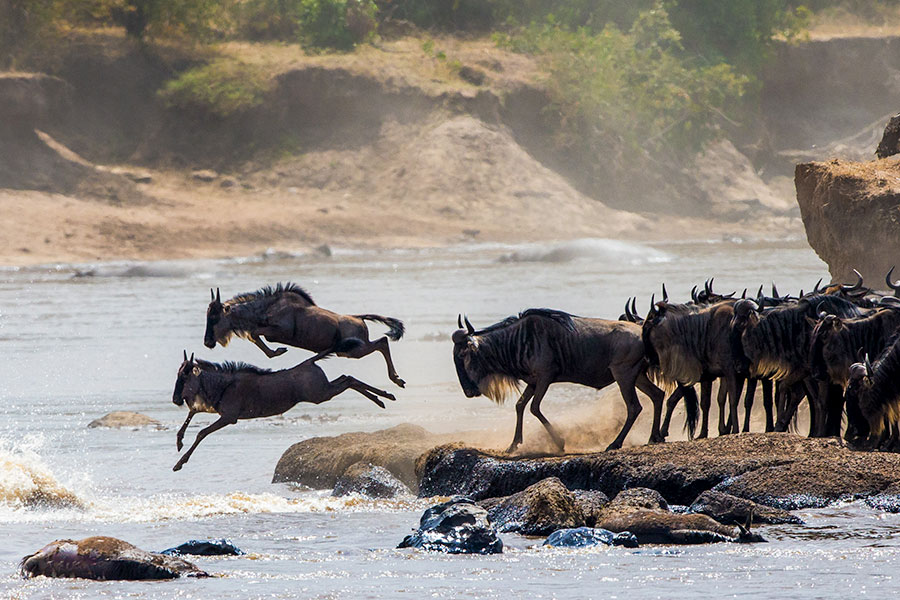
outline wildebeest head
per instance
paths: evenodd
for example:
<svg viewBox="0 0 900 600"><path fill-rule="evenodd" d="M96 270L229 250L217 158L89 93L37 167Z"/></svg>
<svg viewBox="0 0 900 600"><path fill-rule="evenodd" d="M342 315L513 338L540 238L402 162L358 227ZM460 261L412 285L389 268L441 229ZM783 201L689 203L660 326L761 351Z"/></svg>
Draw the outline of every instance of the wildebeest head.
<svg viewBox="0 0 900 600"><path fill-rule="evenodd" d="M214 294L210 288L211 298L207 311L207 324L204 339L204 345L210 349L215 348L217 342L224 346L227 345L230 338L231 328L227 318L229 307L225 306L221 301L219 289L217 288Z"/></svg>
<svg viewBox="0 0 900 600"><path fill-rule="evenodd" d="M476 397L482 395L478 383L486 374L481 371L477 355L478 343L474 328L466 316L465 321L465 328L463 328L463 318L460 314L458 318L458 328L452 335L452 340L454 344L453 357L460 384L467 398Z"/></svg>
<svg viewBox="0 0 900 600"><path fill-rule="evenodd" d="M184 360L180 366L177 375L173 396L173 403L178 406L182 406L187 400L189 400L199 393L199 382L200 368L194 361L194 357L193 352L189 359L184 350Z"/></svg>
<svg viewBox="0 0 900 600"><path fill-rule="evenodd" d="M883 423L877 414L870 400L870 392L872 385L872 367L867 355L863 361L852 364L849 370L849 381L845 393L848 421L847 439L851 441L858 441L867 437L870 432L880 433Z"/></svg>

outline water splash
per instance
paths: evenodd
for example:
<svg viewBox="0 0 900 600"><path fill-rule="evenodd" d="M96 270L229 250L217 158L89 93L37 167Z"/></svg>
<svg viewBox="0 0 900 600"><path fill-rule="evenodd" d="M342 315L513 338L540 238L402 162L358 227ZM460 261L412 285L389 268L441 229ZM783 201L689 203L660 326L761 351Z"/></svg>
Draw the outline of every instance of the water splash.
<svg viewBox="0 0 900 600"><path fill-rule="evenodd" d="M590 259L597 261L623 263L635 265L654 263L669 262L674 257L666 252L636 243L619 240L596 238L583 238L564 242L525 244L510 252L500 256L500 262L543 262L556 263Z"/></svg>
<svg viewBox="0 0 900 600"><path fill-rule="evenodd" d="M79 509L84 508L84 502L76 493L60 483L48 467L41 459L35 449L41 443L35 437L16 446L7 440L0 440L0 504L16 511L24 509L49 508Z"/></svg>

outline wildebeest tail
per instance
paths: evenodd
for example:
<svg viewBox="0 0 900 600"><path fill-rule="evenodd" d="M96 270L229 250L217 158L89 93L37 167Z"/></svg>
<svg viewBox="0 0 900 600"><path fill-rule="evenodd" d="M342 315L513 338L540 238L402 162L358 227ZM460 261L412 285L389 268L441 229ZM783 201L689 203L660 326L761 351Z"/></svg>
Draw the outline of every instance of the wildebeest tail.
<svg viewBox="0 0 900 600"><path fill-rule="evenodd" d="M693 439L696 431L696 427L699 421L699 401L694 386L686 386L683 398L685 405L686 415L685 426L689 439Z"/></svg>
<svg viewBox="0 0 900 600"><path fill-rule="evenodd" d="M356 317L365 320L374 321L382 323L389 328L387 335L392 341L397 341L402 337L405 332L404 324L400 320L390 317L385 317L380 315L370 314L366 314L362 315L353 315Z"/></svg>
<svg viewBox="0 0 900 600"><path fill-rule="evenodd" d="M319 360L325 359L335 354L347 353L363 345L365 343L358 338L352 337L340 340L337 345L330 349L320 352L303 362L305 363L313 363Z"/></svg>

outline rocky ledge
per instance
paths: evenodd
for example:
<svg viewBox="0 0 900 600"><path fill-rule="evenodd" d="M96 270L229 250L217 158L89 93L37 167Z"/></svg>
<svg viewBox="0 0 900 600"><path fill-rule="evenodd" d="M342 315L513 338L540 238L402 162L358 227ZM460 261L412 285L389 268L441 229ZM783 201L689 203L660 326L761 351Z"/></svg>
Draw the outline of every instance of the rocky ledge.
<svg viewBox="0 0 900 600"><path fill-rule="evenodd" d="M795 170L795 181L797 197L809 244L828 265L833 281L855 281L853 269L859 270L868 284L883 289L885 273L893 266L900 268L900 157L894 157L863 163L841 160L798 164Z"/></svg>
<svg viewBox="0 0 900 600"><path fill-rule="evenodd" d="M466 447L459 444L435 447L421 456L417 464L420 497L461 495L477 500L511 496L546 478L555 477L569 490L597 490L613 498L622 490L639 487L656 490L671 504L690 505L704 492L711 490L785 510L824 506L834 501L858 498L883 499L900 489L900 455L851 451L834 439L811 439L784 433L750 433L690 442L674 442L576 456L516 458Z"/></svg>

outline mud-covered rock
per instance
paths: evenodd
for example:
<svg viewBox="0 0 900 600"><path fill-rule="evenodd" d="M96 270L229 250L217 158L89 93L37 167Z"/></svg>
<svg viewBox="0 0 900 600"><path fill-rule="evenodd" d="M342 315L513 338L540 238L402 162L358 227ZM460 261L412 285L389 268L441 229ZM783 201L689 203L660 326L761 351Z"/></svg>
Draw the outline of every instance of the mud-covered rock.
<svg viewBox="0 0 900 600"><path fill-rule="evenodd" d="M523 491L502 499L495 499L487 504L488 516L500 532L515 532L525 535L545 536L559 529L583 527L586 523L585 517L574 495L556 478L548 478L528 487Z"/></svg>
<svg viewBox="0 0 900 600"><path fill-rule="evenodd" d="M63 539L52 542L35 553L24 557L20 566L23 576L30 577L42 575L49 577L68 577L105 580L173 579L182 576L208 576L194 564L180 558L146 551L120 539L102 536L96 536L78 540Z"/></svg>
<svg viewBox="0 0 900 600"><path fill-rule="evenodd" d="M597 522L596 527L615 532L631 532L641 544L692 544L726 542L761 542L766 541L760 536L744 531L737 527L726 526L705 515L699 514L680 514L658 509L637 508L622 506L616 511L611 505Z"/></svg>
<svg viewBox="0 0 900 600"><path fill-rule="evenodd" d="M467 498L455 498L427 509L421 518L418 530L405 538L397 548L411 547L431 551L437 551L455 554L492 554L503 553L503 544L488 517L487 511Z"/></svg>
<svg viewBox="0 0 900 600"><path fill-rule="evenodd" d="M543 546L577 548L605 545L623 546L630 548L635 548L639 546L638 542L635 536L629 532L614 533L607 530L589 527L570 528L554 531L544 542Z"/></svg>
<svg viewBox="0 0 900 600"><path fill-rule="evenodd" d="M609 510L621 510L627 508L639 508L669 510L669 505L660 493L655 490L646 488L637 487L624 490L618 493L610 502L606 508Z"/></svg>
<svg viewBox="0 0 900 600"><path fill-rule="evenodd" d="M415 463L421 454L438 443L444 442L447 438L437 436L416 425L403 424L384 430L368 433L349 433L332 437L318 437L305 440L291 446L281 457L276 465L272 483L292 482L318 489L332 489L341 475L353 464L361 462L383 467L413 490L418 490L418 482L415 473ZM452 496L453 492L441 495Z"/></svg>
<svg viewBox="0 0 900 600"><path fill-rule="evenodd" d="M598 490L612 497L624 489L642 487L657 490L668 503L690 505L702 492L712 489L786 510L819 506L842 499L876 495L900 478L900 454L853 451L833 439L809 438L783 433L749 433L688 442L673 442L583 455L540 458L515 458L454 445L437 447L420 457L417 467L421 477L419 496L462 494L477 500L512 495L548 477L556 477L569 489Z"/></svg>
<svg viewBox="0 0 900 600"><path fill-rule="evenodd" d="M802 519L784 510L764 505L742 498L721 492L711 490L703 493L695 500L689 508L689 512L707 515L722 523L731 525L760 524L803 524Z"/></svg>
<svg viewBox="0 0 900 600"><path fill-rule="evenodd" d="M161 430L166 428L160 421L140 413L125 411L114 411L89 423L87 428L109 428L130 429L145 428Z"/></svg>
<svg viewBox="0 0 900 600"><path fill-rule="evenodd" d="M359 462L350 466L338 479L331 496L343 496L355 493L371 498L393 498L412 495L410 489L402 482L391 474L387 469L364 462Z"/></svg>
<svg viewBox="0 0 900 600"><path fill-rule="evenodd" d="M224 539L216 540L192 540L171 548L161 551L160 554L169 555L231 556L245 555L245 553L228 540Z"/></svg>
<svg viewBox="0 0 900 600"><path fill-rule="evenodd" d="M585 518L585 522L588 527L593 527L603 509L609 502L609 498L602 492L594 490L572 490L572 494L576 502Z"/></svg>

